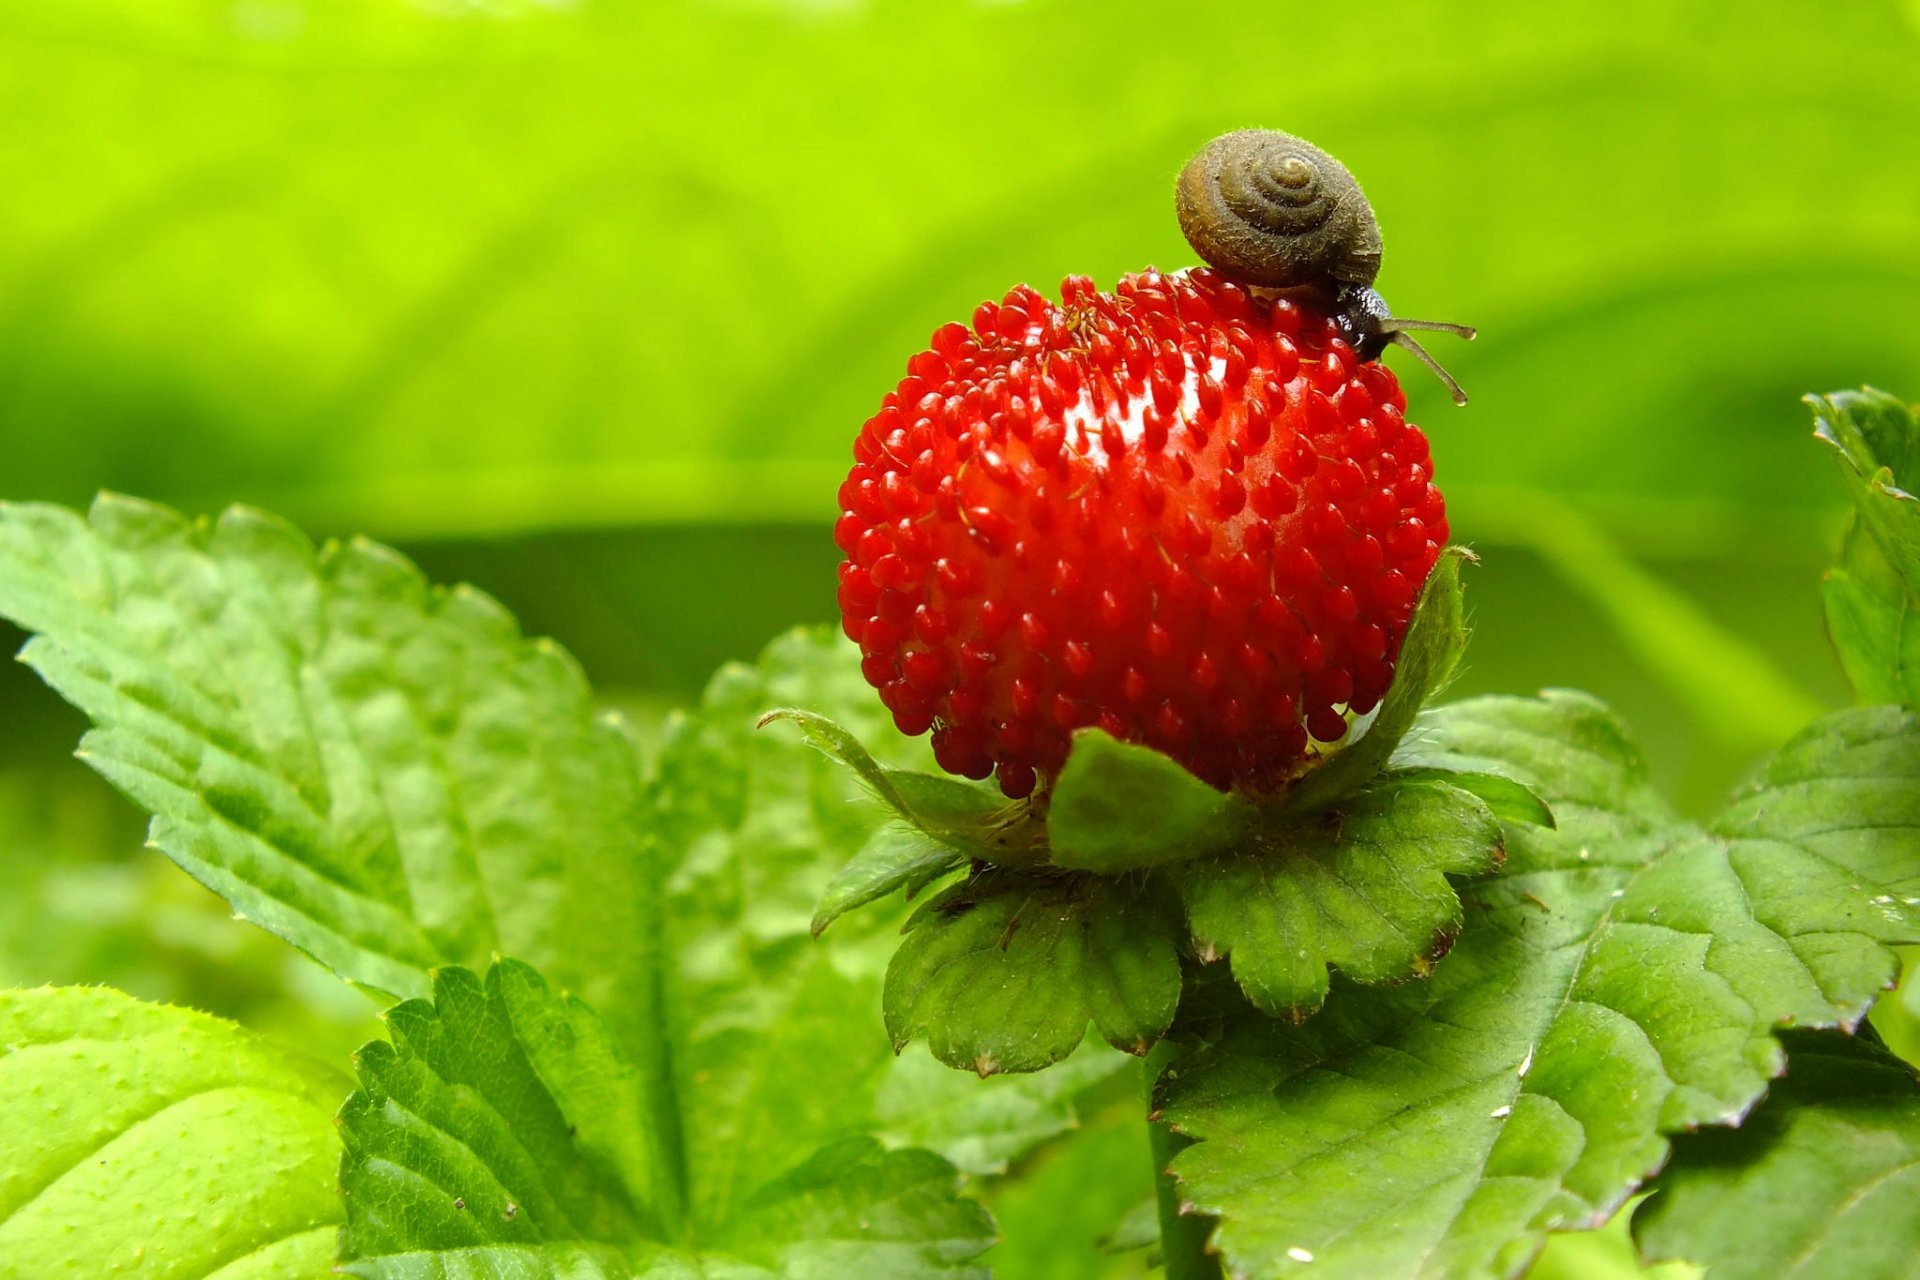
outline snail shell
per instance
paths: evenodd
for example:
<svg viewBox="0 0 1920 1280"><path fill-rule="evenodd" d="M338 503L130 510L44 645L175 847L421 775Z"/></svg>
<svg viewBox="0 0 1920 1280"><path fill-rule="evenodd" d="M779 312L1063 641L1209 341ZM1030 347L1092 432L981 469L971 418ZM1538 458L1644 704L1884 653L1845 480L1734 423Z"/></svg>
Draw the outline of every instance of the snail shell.
<svg viewBox="0 0 1920 1280"><path fill-rule="evenodd" d="M1373 213L1352 174L1332 156L1297 137L1276 131L1242 129L1211 140L1185 167L1176 186L1177 215L1184 234L1198 255L1222 274L1241 283L1274 288L1316 287L1335 292L1343 285L1370 286L1380 270L1381 238Z"/></svg>

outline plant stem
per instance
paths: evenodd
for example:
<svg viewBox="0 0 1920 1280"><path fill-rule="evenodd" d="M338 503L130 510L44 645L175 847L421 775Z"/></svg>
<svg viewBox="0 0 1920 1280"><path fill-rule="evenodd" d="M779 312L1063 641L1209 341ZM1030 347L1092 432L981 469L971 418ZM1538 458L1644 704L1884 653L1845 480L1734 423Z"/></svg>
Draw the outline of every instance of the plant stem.
<svg viewBox="0 0 1920 1280"><path fill-rule="evenodd" d="M1149 1119L1149 1142L1153 1164L1166 1280L1221 1280L1222 1274L1218 1259L1205 1246L1216 1219L1200 1215L1181 1213L1175 1182L1166 1170L1177 1152L1192 1144L1192 1140L1174 1132L1170 1126ZM1178 1061L1182 1050L1164 1039L1146 1058L1143 1067L1148 1113L1153 1113L1155 1085L1162 1073Z"/></svg>

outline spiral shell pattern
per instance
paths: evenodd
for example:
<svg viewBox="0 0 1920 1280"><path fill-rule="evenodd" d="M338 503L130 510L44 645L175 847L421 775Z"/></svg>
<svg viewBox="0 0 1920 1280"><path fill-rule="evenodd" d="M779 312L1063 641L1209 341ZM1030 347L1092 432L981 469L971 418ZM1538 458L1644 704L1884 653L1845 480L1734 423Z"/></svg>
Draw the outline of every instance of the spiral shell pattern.
<svg viewBox="0 0 1920 1280"><path fill-rule="evenodd" d="M1350 172L1330 155L1299 138L1275 131L1242 129L1215 138L1184 168L1175 191L1181 230L1200 257L1224 275L1243 284L1277 288L1316 286L1332 291L1345 284L1370 285L1378 274L1381 249L1378 227L1368 203Z"/></svg>

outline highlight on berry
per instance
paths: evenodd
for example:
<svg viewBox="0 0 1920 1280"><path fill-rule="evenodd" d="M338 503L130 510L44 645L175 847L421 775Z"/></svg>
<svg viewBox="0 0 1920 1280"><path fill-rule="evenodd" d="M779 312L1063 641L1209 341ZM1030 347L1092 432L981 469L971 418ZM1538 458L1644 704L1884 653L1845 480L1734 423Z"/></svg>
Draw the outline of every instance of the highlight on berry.
<svg viewBox="0 0 1920 1280"><path fill-rule="evenodd" d="M862 669L905 734L931 733L941 767L1025 798L1062 769L1076 730L1091 727L1164 752L1209 784L1259 797L1280 793L1384 696L1416 598L1449 533L1424 433L1405 419L1405 398L1394 373L1356 348L1333 311L1302 298L1245 285L1203 268L1171 275L1147 270L1102 293L1085 277L1068 277L1057 304L1024 285L935 334L857 437L837 525L843 629L862 649Z"/></svg>

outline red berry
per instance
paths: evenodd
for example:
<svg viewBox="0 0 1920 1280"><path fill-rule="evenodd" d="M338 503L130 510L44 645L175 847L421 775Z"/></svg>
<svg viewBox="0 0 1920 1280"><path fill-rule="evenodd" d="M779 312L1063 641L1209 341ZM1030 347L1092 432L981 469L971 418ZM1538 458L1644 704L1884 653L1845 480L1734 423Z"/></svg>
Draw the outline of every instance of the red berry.
<svg viewBox="0 0 1920 1280"><path fill-rule="evenodd" d="M905 732L931 725L941 767L977 779L996 771L1006 794L1021 797L1063 767L1073 730L1091 725L1164 751L1213 786L1268 794L1296 776L1310 755L1309 737L1329 742L1382 696L1419 591L1448 533L1424 435L1403 419L1404 397L1390 370L1358 359L1326 316L1290 301L1271 301L1203 269L1168 277L1152 271L1123 279L1111 296L1069 276L1059 306L1024 285L975 311L973 328L944 325L857 438L835 539L847 556L838 588L846 633L862 646L864 671Z"/></svg>

